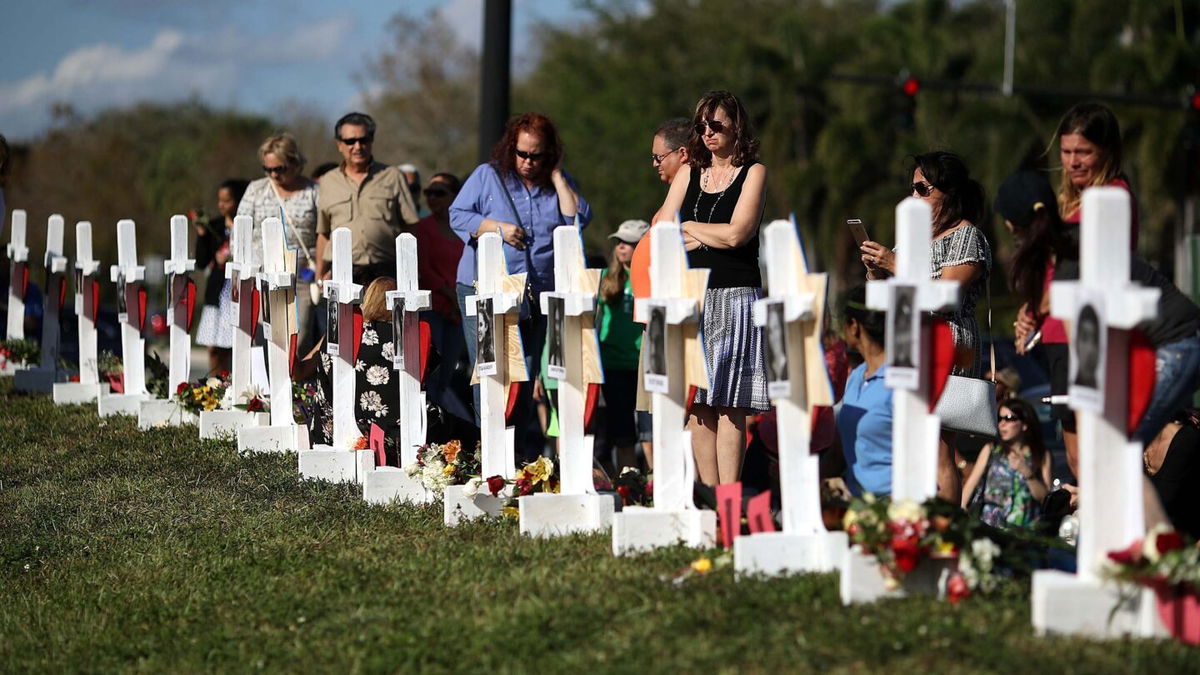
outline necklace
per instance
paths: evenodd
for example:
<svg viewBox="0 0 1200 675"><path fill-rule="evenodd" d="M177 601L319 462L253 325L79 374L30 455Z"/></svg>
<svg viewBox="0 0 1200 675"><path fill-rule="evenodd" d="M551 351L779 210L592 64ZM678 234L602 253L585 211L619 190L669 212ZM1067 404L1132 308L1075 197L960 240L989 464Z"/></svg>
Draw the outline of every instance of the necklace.
<svg viewBox="0 0 1200 675"><path fill-rule="evenodd" d="M712 218L716 207L732 183L734 178L740 170L740 167L736 167L727 174L723 187L712 204L707 221L700 221L698 214L698 209L701 195L706 194L712 194L706 192L708 185L708 180L712 172L712 166L706 172L702 172L701 177L700 194L698 194L693 207L693 220L697 222L712 222Z"/></svg>

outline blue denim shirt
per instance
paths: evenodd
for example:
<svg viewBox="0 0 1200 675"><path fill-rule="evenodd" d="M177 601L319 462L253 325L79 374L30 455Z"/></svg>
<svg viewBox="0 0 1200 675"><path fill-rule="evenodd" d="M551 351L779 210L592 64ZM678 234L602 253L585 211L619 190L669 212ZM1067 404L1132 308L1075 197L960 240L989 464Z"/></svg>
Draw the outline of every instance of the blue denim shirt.
<svg viewBox="0 0 1200 675"><path fill-rule="evenodd" d="M526 272L534 294L554 288L553 230L561 225L573 225L576 219L564 216L560 210L557 193L553 186L528 188L515 174L508 173L502 185L498 172L489 164L482 164L476 168L465 182L450 208L451 229L466 243L457 269L457 283L472 285L476 279L477 267L476 257L477 241L471 236L485 218L516 224L518 219L512 211L515 204L519 217L519 223L526 233L526 250L519 250L507 244L503 246L509 274ZM592 217L590 205L579 195L577 209L580 226L586 226ZM572 177L564 171L563 176L578 195L578 189ZM512 205L503 190L506 185L512 198Z"/></svg>
<svg viewBox="0 0 1200 675"><path fill-rule="evenodd" d="M879 495L891 494L892 476L892 428L893 412L892 391L884 382L886 366L882 366L869 377L864 378L866 363L855 368L848 377L843 398L836 421L847 465L846 484L855 495L861 495L864 491Z"/></svg>

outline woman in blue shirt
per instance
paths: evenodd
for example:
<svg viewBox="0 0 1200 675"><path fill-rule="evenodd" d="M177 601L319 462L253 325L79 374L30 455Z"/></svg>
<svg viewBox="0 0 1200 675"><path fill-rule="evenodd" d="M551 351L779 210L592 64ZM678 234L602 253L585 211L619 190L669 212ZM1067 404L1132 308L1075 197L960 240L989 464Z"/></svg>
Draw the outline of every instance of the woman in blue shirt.
<svg viewBox="0 0 1200 675"><path fill-rule="evenodd" d="M477 239L485 233L494 232L501 236L509 274L527 273L527 292L520 325L526 363L532 382L538 375L540 354L547 324L535 300L542 291L554 289L553 229L577 223L584 227L591 219L591 208L580 195L573 179L561 168L563 149L556 129L548 118L538 113L525 113L510 121L502 138L493 149L491 161L478 166L466 181L450 208L450 226L466 244L458 266L457 291L465 338L473 367L476 357L476 320L466 314L466 297L475 293ZM520 429L528 422L530 408L528 387L522 387L518 418L513 422ZM531 443L522 450L527 459L535 458L543 448ZM478 390L475 386L476 421L478 425ZM518 438L539 435L519 433Z"/></svg>
<svg viewBox="0 0 1200 675"><path fill-rule="evenodd" d="M865 302L865 287L859 286L848 292L843 311L843 333L848 350L860 354L864 361L850 373L836 420L847 468L844 478L849 489L856 496L868 492L878 495L891 494L892 460L892 390L885 385L885 313L868 309Z"/></svg>

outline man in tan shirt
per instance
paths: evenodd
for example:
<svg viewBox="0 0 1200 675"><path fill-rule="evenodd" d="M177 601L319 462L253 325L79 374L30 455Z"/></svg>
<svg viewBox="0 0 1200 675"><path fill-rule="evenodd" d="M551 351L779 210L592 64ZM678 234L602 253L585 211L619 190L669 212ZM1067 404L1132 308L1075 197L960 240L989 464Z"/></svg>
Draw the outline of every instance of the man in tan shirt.
<svg viewBox="0 0 1200 675"><path fill-rule="evenodd" d="M417 208L404 177L397 168L374 161L372 147L376 126L374 120L366 114L354 112L343 116L335 126L336 145L344 160L339 168L328 172L322 178L318 200L317 239L317 273L319 278L328 278L330 273L327 249L332 230L346 226L352 231L353 247L352 257L354 282L365 286L379 276L395 276L395 237L401 233L412 229L418 219Z"/></svg>

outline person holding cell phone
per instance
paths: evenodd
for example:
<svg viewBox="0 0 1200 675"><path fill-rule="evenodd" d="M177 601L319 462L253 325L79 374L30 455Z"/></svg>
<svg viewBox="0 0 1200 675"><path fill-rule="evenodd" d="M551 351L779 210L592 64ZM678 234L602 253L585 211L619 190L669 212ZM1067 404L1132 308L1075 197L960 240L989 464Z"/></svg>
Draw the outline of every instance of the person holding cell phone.
<svg viewBox="0 0 1200 675"><path fill-rule="evenodd" d="M673 220L677 212L682 216L682 232L691 267L711 269L702 315L705 352L711 387L698 393L689 416L698 478L707 485L738 481L746 448L746 417L769 409L762 332L753 322L753 305L763 294L759 265L759 229L765 203L766 169L758 160L758 144L748 112L738 98L728 91L709 91L696 104L688 145L690 169L677 171L666 199L652 221Z"/></svg>

